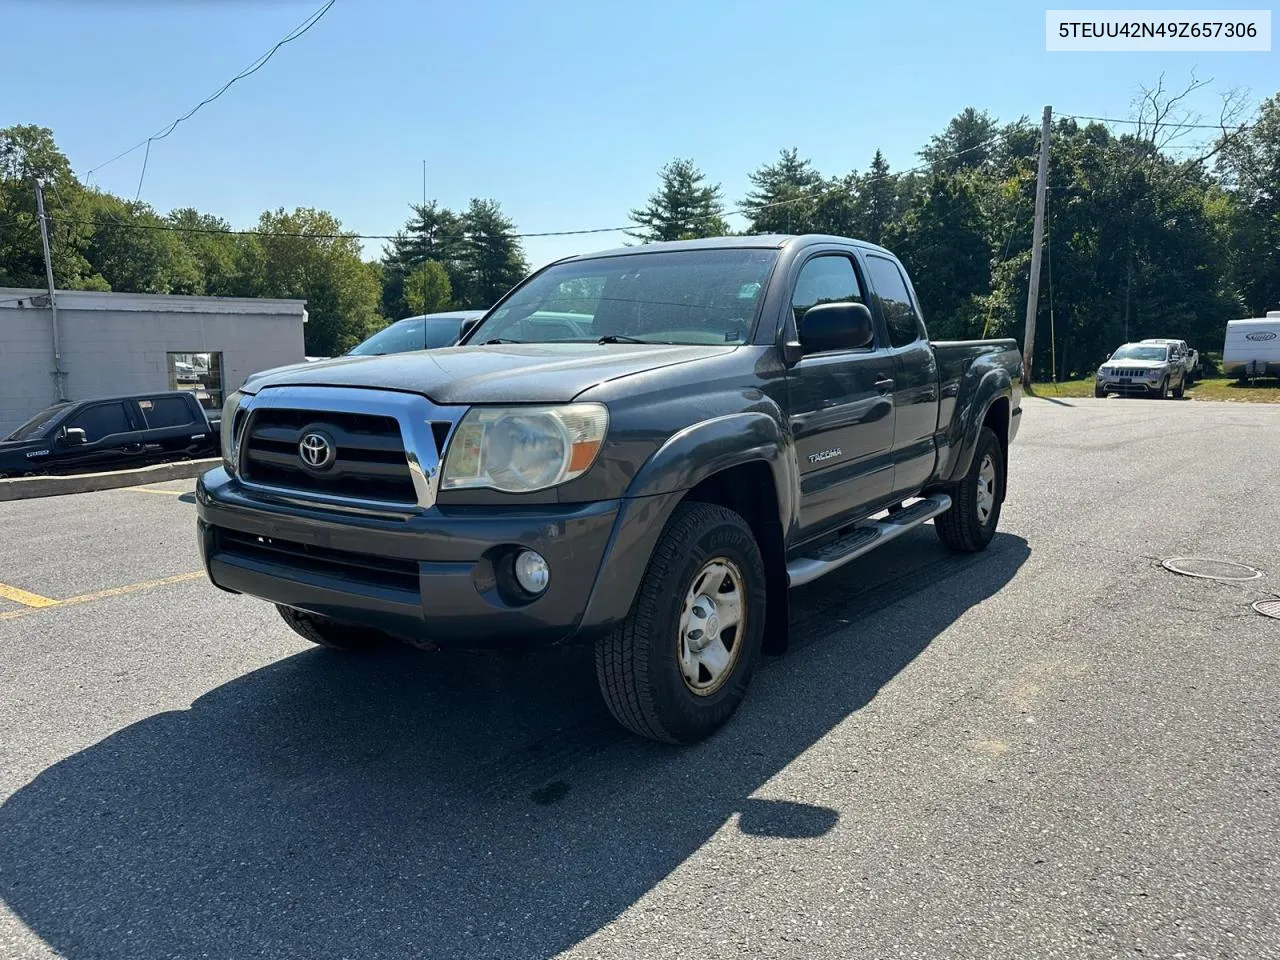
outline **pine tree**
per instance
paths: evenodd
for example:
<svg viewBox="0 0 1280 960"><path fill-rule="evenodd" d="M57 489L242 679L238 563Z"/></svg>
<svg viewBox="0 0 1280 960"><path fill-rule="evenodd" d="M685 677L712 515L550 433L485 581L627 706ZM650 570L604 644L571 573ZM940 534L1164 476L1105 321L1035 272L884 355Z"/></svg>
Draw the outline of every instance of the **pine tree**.
<svg viewBox="0 0 1280 960"><path fill-rule="evenodd" d="M744 199L743 206L750 218L749 233L769 233L798 234L815 232L816 216L824 179L812 166L809 160L800 158L796 148L780 151L779 159L773 163L764 165L748 176L754 188Z"/></svg>
<svg viewBox="0 0 1280 960"><path fill-rule="evenodd" d="M647 207L631 210L630 217L640 228L626 234L644 242L665 241L727 235L729 230L724 218L720 184L708 185L704 174L688 159L674 159L659 171L660 183L659 190L650 196Z"/></svg>

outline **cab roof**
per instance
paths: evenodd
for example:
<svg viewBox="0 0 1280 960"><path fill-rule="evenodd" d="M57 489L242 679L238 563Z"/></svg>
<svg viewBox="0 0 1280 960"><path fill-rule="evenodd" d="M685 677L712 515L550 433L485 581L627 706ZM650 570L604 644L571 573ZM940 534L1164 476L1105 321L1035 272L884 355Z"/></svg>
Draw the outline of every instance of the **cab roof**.
<svg viewBox="0 0 1280 960"><path fill-rule="evenodd" d="M776 234L761 234L746 236L715 237L675 241L663 241L623 247L566 257L556 262L561 263L607 257L693 250L738 249L770 249L799 248L820 244L837 244L885 253L893 256L891 252L880 246L862 240L823 234L790 235Z"/></svg>

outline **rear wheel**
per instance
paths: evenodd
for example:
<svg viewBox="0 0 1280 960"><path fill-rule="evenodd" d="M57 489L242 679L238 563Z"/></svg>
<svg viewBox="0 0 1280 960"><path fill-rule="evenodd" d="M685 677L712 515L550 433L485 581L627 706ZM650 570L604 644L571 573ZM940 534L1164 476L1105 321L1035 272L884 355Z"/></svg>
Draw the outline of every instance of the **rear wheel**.
<svg viewBox="0 0 1280 960"><path fill-rule="evenodd" d="M760 655L765 617L765 573L760 551L749 526L739 514L714 504L684 503L677 508L656 545L631 612L621 625L595 645L597 681L609 710L618 722L639 736L681 745L702 739L725 723L743 700Z"/></svg>
<svg viewBox="0 0 1280 960"><path fill-rule="evenodd" d="M311 642L324 647L349 651L366 651L386 648L394 643L393 638L383 632L367 627L343 624L325 617L277 604L277 610L284 621L299 635Z"/></svg>
<svg viewBox="0 0 1280 960"><path fill-rule="evenodd" d="M989 428L984 426L980 432L972 463L966 476L952 492L952 507L935 520L935 531L942 542L950 549L957 552L972 553L986 549L996 531L1003 501L1005 462L998 436Z"/></svg>

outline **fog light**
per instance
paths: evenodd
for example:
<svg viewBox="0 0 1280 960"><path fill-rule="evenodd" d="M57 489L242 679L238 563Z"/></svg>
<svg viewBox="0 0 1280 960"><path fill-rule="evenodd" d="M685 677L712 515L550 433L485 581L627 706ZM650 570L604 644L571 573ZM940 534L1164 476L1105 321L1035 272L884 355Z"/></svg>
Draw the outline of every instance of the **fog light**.
<svg viewBox="0 0 1280 960"><path fill-rule="evenodd" d="M550 575L549 565L545 559L535 551L523 550L516 556L514 564L514 573L517 581L521 588L527 592L535 595L542 593L548 587Z"/></svg>

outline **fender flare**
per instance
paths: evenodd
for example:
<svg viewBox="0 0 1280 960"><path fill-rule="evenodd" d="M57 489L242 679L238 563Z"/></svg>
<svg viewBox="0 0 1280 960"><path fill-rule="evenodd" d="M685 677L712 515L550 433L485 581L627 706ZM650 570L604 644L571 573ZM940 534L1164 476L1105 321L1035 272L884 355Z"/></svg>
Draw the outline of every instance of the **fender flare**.
<svg viewBox="0 0 1280 960"><path fill-rule="evenodd" d="M749 411L716 417L693 424L675 433L643 464L624 493L626 498L643 497L691 489L707 478L728 469L755 461L766 461L773 475L779 519L784 529L788 529L797 513L796 493L799 488L798 470L791 452L791 442L778 417L763 411Z"/></svg>
<svg viewBox="0 0 1280 960"><path fill-rule="evenodd" d="M973 387L969 399L956 406L956 420L965 424L946 481L952 483L958 482L968 471L971 465L980 430L984 424L993 404L1002 399L1008 399L1012 416L1012 380L1008 371L1002 368L996 368L987 371Z"/></svg>

